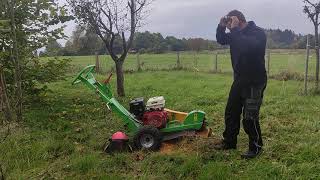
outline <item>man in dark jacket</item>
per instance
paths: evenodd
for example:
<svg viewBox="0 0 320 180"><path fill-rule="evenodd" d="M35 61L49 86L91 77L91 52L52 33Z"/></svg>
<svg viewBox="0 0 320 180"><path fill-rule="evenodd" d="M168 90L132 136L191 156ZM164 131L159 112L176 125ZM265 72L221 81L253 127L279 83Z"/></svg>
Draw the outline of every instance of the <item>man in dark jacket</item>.
<svg viewBox="0 0 320 180"><path fill-rule="evenodd" d="M263 30L255 25L253 21L247 22L244 15L239 11L233 10L226 16L222 18L218 26L216 36L217 42L223 45L230 45L231 58L234 75L234 80L230 91L225 113L225 130L223 134L224 139L218 144L215 145L216 149L236 149L237 139L238 133L239 135L241 114L243 114L243 124L245 132L249 135L249 150L241 156L244 158L254 158L260 154L263 146L259 121L259 112L267 82L267 77L265 67L265 60L266 36ZM231 32L225 33L227 27Z"/></svg>

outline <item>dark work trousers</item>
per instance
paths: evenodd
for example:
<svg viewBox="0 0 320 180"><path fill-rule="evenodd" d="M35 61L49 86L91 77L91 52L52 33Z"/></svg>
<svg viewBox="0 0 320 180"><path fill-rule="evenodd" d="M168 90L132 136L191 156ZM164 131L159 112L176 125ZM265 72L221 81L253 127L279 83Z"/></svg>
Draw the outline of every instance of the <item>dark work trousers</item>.
<svg viewBox="0 0 320 180"><path fill-rule="evenodd" d="M242 82L239 80L235 80L232 85L229 96L225 112L225 130L223 134L225 143L231 146L236 146L237 142L237 135L239 135L241 114L243 114L243 126L245 131L249 137L249 150L253 151L257 150L263 146L259 121L259 113L263 98L263 94L266 87L266 83L252 83Z"/></svg>

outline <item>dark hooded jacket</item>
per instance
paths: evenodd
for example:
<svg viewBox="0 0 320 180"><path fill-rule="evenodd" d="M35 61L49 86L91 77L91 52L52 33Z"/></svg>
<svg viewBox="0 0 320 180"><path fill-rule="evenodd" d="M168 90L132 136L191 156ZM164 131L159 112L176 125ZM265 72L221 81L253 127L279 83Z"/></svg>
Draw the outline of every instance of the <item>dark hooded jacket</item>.
<svg viewBox="0 0 320 180"><path fill-rule="evenodd" d="M265 66L265 57L266 39L266 35L263 29L259 28L253 21L250 21L246 27L242 30L238 27L231 29L230 33L226 33L226 27L218 26L217 31L216 38L218 43L222 45L230 45L230 49L232 65L234 73L234 79L248 82L257 83L265 83L267 79L266 71Z"/></svg>

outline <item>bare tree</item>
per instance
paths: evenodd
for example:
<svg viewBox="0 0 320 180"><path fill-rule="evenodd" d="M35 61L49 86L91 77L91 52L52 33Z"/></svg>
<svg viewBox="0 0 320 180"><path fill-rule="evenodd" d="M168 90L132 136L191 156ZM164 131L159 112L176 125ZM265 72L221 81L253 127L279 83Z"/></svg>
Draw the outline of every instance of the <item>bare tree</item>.
<svg viewBox="0 0 320 180"><path fill-rule="evenodd" d="M304 7L304 13L308 15L308 17L312 22L314 26L315 32L315 48L314 46L316 53L316 81L315 88L318 92L319 88L319 62L320 64L319 57L319 29L320 21L319 23L320 5L320 1L315 3L311 2L308 0L304 0L302 1L306 4Z"/></svg>
<svg viewBox="0 0 320 180"><path fill-rule="evenodd" d="M149 0L67 0L70 6L79 23L83 25L88 25L95 30L97 34L103 41L113 61L115 62L117 79L117 92L119 96L125 96L124 85L123 64L131 47L137 27L139 27L146 12L146 7L152 2ZM122 49L122 53L119 55L115 53L114 48L115 43L117 39L121 39Z"/></svg>

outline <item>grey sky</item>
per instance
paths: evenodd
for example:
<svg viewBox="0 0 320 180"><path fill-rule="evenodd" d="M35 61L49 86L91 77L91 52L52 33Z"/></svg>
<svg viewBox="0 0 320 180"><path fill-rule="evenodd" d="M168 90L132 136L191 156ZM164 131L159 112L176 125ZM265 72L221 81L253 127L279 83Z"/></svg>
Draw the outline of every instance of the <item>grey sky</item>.
<svg viewBox="0 0 320 180"><path fill-rule="evenodd" d="M303 5L302 0L155 0L151 6L150 16L146 20L147 24L138 31L148 30L152 32L161 32L164 36L171 35L181 38L182 37L202 37L210 39L215 39L215 32L216 26L221 17L231 10L237 9L243 12L247 18L247 20L254 20L258 26L265 28L271 28L290 29L298 33L312 33L312 26L311 21L307 20L306 15L302 13ZM70 35L74 27L73 23L70 22L66 30L66 34Z"/></svg>

